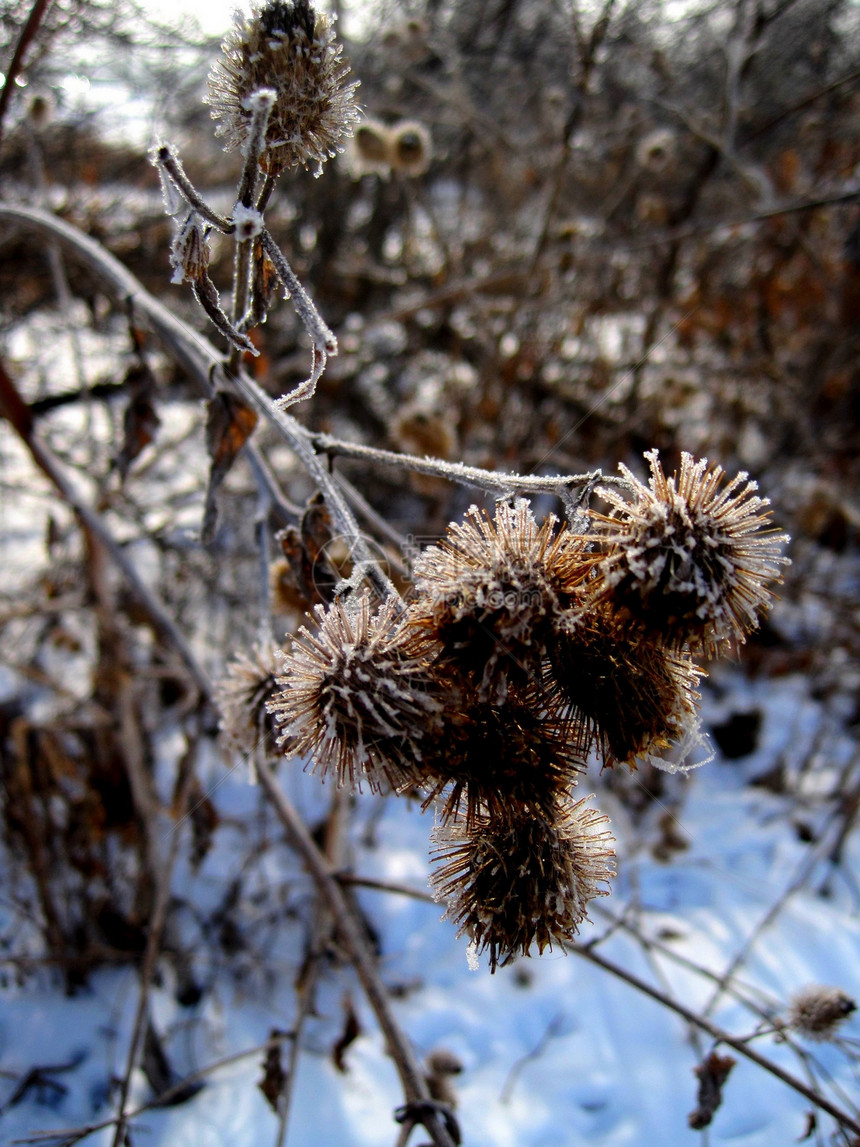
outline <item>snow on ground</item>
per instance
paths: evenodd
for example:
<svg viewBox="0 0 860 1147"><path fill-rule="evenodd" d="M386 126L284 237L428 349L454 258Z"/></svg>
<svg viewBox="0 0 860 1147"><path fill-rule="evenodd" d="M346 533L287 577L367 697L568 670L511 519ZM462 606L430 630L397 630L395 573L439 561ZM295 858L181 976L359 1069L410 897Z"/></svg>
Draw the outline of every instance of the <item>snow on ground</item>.
<svg viewBox="0 0 860 1147"><path fill-rule="evenodd" d="M455 1053L465 1068L456 1081L464 1143L471 1147L574 1147L578 1145L657 1147L702 1143L702 1133L689 1129L686 1116L696 1105L694 1068L712 1046L705 1035L693 1042L682 1019L576 955L553 953L490 973L468 968L466 945L435 904L369 888L358 891L359 901L381 936L383 978L395 991L395 1012L421 1055L441 1046ZM742 762L716 761L692 776L680 820L690 846L663 864L643 850L621 855L614 895L599 906L617 914L635 899L642 931L681 955L719 973L793 881L812 847L800 840L784 798L743 783L776 755L808 752L822 708L807 699L801 677L752 684L731 669L721 674L719 700L704 699L709 718L742 704L765 706L759 748ZM53 1067L52 1082L32 1088L0 1117L0 1141L10 1144L31 1134L97 1122L109 1116L111 1079L122 1074L137 995L135 975L126 968L95 973L87 989L69 999L42 973L18 985L9 975L0 995L0 1098L8 1102L17 1082L34 1065ZM391 1113L403 1100L374 1021L348 971L329 967L320 986L317 1015L306 1026L289 1128L292 1147L381 1147L397 1138ZM264 966L241 953L232 966L197 937L196 967L209 989L192 1008L177 1004L168 968L153 991L154 1017L176 1070L183 1074L261 1044L273 1029L288 1029L293 1019L293 975L304 932L294 913L267 925L248 903L241 919L267 957ZM851 886L837 877L828 899L801 888L757 940L735 980L778 1014L792 993L812 981L839 986L857 997L860 924ZM176 1107L145 1112L135 1120L134 1143L163 1147L231 1147L275 1143L276 1121L259 1090L262 1052L211 1071L197 1096ZM794 1142L805 1132L806 1100L738 1055L707 1142L766 1147ZM360 874L427 890L427 846L432 819L406 801L357 799L354 868ZM216 846L198 874L179 870L174 892L201 906L217 903L242 847L241 823L256 816L258 793L242 768L228 774L213 763L216 800L235 820L216 834ZM707 1006L714 984L660 954L646 955L637 941L620 929L598 946L601 954L696 1009ZM272 901L283 885L292 904L306 881L284 846L261 856L255 886ZM283 765L283 783L311 823L330 793L314 778ZM329 1053L342 1027L344 993L350 993L362 1030L345 1054L347 1073L338 1072ZM810 1050L851 1097L857 1098L857 1075L837 1048L817 1044ZM721 996L711 1015L715 1022L738 1034L750 1034L758 1021L731 996ZM791 1049L763 1036L753 1046L796 1075L801 1071ZM596 910L581 939L589 941L607 931L607 918ZM145 1102L149 1086L137 1075L132 1102ZM860 1023L852 1017L843 1034L857 1039ZM87 1142L109 1144L110 1130L101 1130ZM857 870L856 839L844 867ZM835 739L833 757L849 746ZM194 923L184 941L194 947Z"/></svg>

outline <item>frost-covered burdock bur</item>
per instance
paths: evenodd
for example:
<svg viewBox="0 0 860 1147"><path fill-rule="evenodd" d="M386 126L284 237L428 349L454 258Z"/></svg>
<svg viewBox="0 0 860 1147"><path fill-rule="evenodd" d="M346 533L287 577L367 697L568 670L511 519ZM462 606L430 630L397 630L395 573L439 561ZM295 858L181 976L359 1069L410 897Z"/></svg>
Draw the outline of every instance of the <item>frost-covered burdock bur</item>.
<svg viewBox="0 0 860 1147"><path fill-rule="evenodd" d="M723 485L724 472L684 455L680 478L667 479L654 452L651 487L644 486L624 467L618 485L625 491L601 490L614 509L611 515L590 513L591 530L580 534L551 514L538 522L527 499L503 497L492 515L474 506L416 559L407 603L392 593L372 615L369 596L348 588L326 611L317 606L314 628L303 628L285 652L279 694L268 705L282 729L281 746L292 755L309 755L316 770L340 784L420 792L436 813L434 889L475 952L489 951L491 969L574 937L594 896L604 894L612 872L612 841L605 817L572 796L595 748L606 765L648 762L673 772L705 763L708 748L699 730L697 685L703 671L693 663L693 652L709 657L754 629L784 560L778 551L786 536L776 533L745 474Z"/></svg>
<svg viewBox="0 0 860 1147"><path fill-rule="evenodd" d="M316 607L317 631L302 627L290 643L277 683L280 690L268 706L281 730L279 743L290 755L310 757L314 771L354 788L365 780L373 791L413 784L424 741L440 708L429 668L434 649L426 638L405 624L402 604L391 596L373 613L370 596L366 591L353 600L337 600L326 610Z"/></svg>
<svg viewBox="0 0 860 1147"><path fill-rule="evenodd" d="M434 830L434 853L439 865L431 880L437 896L447 902L446 914L470 940L475 955L488 950L492 972L535 947L540 952L574 938L586 917L589 900L608 893L608 882L613 873L614 841L607 828L609 818L584 802L562 799L551 818L524 807L507 819L485 816L469 826L457 823Z"/></svg>
<svg viewBox="0 0 860 1147"><path fill-rule="evenodd" d="M360 116L354 102L358 81L349 81L350 72L328 16L318 13L304 0L273 0L247 16L237 13L233 28L224 41L221 55L210 72L208 101L214 118L220 121L217 134L225 139L225 149L245 148L253 133L253 114L247 102L261 88L276 92L259 157L261 168L272 175L294 165L311 166L319 174L326 159L337 154Z"/></svg>
<svg viewBox="0 0 860 1147"><path fill-rule="evenodd" d="M857 1010L856 1002L839 988L812 984L802 989L791 998L787 1019L787 1026L813 1042L825 1042L835 1039L843 1022Z"/></svg>
<svg viewBox="0 0 860 1147"><path fill-rule="evenodd" d="M646 487L622 464L619 468L630 483L630 498L610 489L599 491L612 507L610 515L591 512L596 528L591 536L600 549L594 595L609 599L632 623L656 635L663 644L710 658L741 642L758 626L760 615L769 605L786 560L780 551L789 538L772 527L768 499L756 495L757 485L743 471L726 483L724 469L682 453L680 473L666 478L656 450L645 453L652 473Z"/></svg>
<svg viewBox="0 0 860 1147"><path fill-rule="evenodd" d="M156 148L152 159L160 171L167 212L175 219L176 235L171 252L174 283L188 282L205 313L231 346L231 362L235 367L242 353L258 354L247 332L264 321L270 305L272 279L281 283L313 344L310 378L281 400L283 407L311 395L329 356L337 353L337 342L264 224L264 213L280 174L290 168L310 165L318 176L325 161L341 151L359 116L354 97L358 82L349 80L349 67L336 40L330 17L318 14L305 0L271 0L247 14L238 13L210 74L208 99L227 151L240 149L245 160L232 213L225 217L211 209L188 178L172 148L165 143ZM213 230L232 237L237 245L231 307L228 314L209 275L209 235Z"/></svg>

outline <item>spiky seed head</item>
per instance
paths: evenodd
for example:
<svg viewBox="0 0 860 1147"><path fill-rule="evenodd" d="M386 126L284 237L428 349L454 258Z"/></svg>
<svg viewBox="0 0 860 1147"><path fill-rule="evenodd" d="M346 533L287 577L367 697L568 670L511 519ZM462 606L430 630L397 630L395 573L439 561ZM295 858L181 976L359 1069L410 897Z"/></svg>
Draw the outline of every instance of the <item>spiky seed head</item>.
<svg viewBox="0 0 860 1147"><path fill-rule="evenodd" d="M354 787L364 779L375 792L389 785L396 789L413 781L426 728L440 707L429 671L431 651L426 639L403 624L402 604L392 595L373 614L369 592L352 601L337 600L327 609L315 607L316 629L301 628L283 657L277 683L280 688L269 708L281 730L279 742L285 745L291 755L310 755L313 769L323 777L333 776L338 784Z"/></svg>
<svg viewBox="0 0 860 1147"><path fill-rule="evenodd" d="M525 686L535 675L555 616L587 569L583 545L565 526L557 530L557 520L551 515L539 527L525 498L497 504L493 518L473 505L462 523L452 523L445 538L419 555L413 569L416 595L410 609L414 623L427 629L442 645L443 655L475 689L478 700L501 705L510 686Z"/></svg>
<svg viewBox="0 0 860 1147"><path fill-rule="evenodd" d="M809 985L794 995L791 999L787 1019L787 1025L802 1035L815 1042L825 1042L835 1037L842 1022L852 1014L857 1008L855 1001L839 988L816 985Z"/></svg>
<svg viewBox="0 0 860 1147"><path fill-rule="evenodd" d="M539 810L546 816L551 815L559 796L575 784L587 765L575 737L570 737L567 723L541 712L532 695L509 695L501 707L473 701L468 688L454 689L449 681L445 686L446 706L438 731L422 755L420 784L428 794L425 805L438 801L442 822L455 818L465 820L466 826L476 823L483 814L497 821L520 816L524 809Z"/></svg>
<svg viewBox="0 0 860 1147"><path fill-rule="evenodd" d="M325 160L342 150L343 141L350 135L359 115L355 103L356 81L348 82L349 65L342 57L342 46L336 41L330 17L317 13L306 0L271 0L254 8L249 16L236 13L233 27L223 42L222 53L210 71L208 100L214 118L221 121L216 133L225 139L225 151L245 145L251 118L250 98L261 89L272 89L276 96L268 124L260 166L271 175L293 166L314 166L318 175Z"/></svg>
<svg viewBox="0 0 860 1147"><path fill-rule="evenodd" d="M276 677L278 670L275 646L270 642L266 641L254 645L249 656L241 651L227 664L225 676L215 685L215 699L220 715L220 730L222 739L227 748L236 752L254 752L258 747L273 748L275 740L275 724L266 707L276 693Z"/></svg>
<svg viewBox="0 0 860 1147"><path fill-rule="evenodd" d="M652 472L647 487L622 464L620 468L633 491L629 500L610 488L599 492L613 506L610 516L593 513L597 528L591 536L602 549L597 586L635 621L653 630L670 646L688 644L693 653L713 657L727 644L740 643L758 626L760 613L772 603L772 585L781 581L781 569L787 560L779 553L788 537L772 528L768 500L755 494L757 487L743 471L726 483L722 466L708 467L707 459L694 460L690 454L682 453L680 473L666 478L656 450L645 453Z"/></svg>
<svg viewBox="0 0 860 1147"><path fill-rule="evenodd" d="M669 649L649 634L639 634L605 602L595 602L587 608L571 608L558 619L549 649L549 666L544 685L554 707L571 722L571 737L579 741L578 750L586 753L595 745L607 764L623 763L634 769L638 759L673 772L696 747L703 744L697 719L698 683L701 674L686 651ZM700 754L696 764L706 763Z"/></svg>
<svg viewBox="0 0 860 1147"><path fill-rule="evenodd" d="M430 135L424 125L415 121L402 121L393 129L390 142L390 162L392 169L410 177L420 176L428 170L432 159L432 145Z"/></svg>
<svg viewBox="0 0 860 1147"><path fill-rule="evenodd" d="M491 972L536 947L539 952L573 938L586 917L588 904L595 896L606 895L613 872L614 841L606 826L609 820L596 809L587 807L584 799L577 802L566 799L557 806L554 816L549 818L526 809L519 817L501 821L487 815L469 826L457 821L434 830L433 856L439 866L430 879L437 897L447 902L446 916L458 925L458 935L466 934L478 953L488 950Z"/></svg>

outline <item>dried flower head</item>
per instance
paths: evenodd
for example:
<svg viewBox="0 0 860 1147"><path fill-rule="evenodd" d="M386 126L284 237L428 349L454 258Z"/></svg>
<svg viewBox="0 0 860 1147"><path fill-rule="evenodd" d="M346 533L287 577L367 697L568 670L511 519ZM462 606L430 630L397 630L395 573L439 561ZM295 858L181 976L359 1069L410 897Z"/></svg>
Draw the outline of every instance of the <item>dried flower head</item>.
<svg viewBox="0 0 860 1147"><path fill-rule="evenodd" d="M423 124L413 121L402 121L392 131L390 142L389 162L393 170L398 171L410 177L416 177L426 172L429 168L432 156L432 145L430 135Z"/></svg>
<svg viewBox="0 0 860 1147"><path fill-rule="evenodd" d="M780 569L787 561L778 553L788 538L771 527L768 500L753 493L757 488L744 471L724 485L724 470L683 452L680 474L667 479L655 450L645 453L652 469L648 487L639 482L624 465L619 466L634 491L630 502L609 488L599 492L614 507L610 516L592 514L599 527L592 536L601 548L599 591L674 648L687 643L693 652L713 657L725 643L741 643L758 624L759 613L772 602L772 584L781 581Z"/></svg>
<svg viewBox="0 0 860 1147"><path fill-rule="evenodd" d="M353 164L356 174L376 174L387 175L390 170L391 133L385 124L375 119L366 118L356 127L353 138Z"/></svg>
<svg viewBox="0 0 860 1147"><path fill-rule="evenodd" d="M354 601L337 600L326 610L320 605L314 610L319 627L313 632L302 626L284 657L277 684L282 688L268 707L282 730L279 743L286 744L291 755L311 755L314 771L335 777L338 784L352 786L364 779L378 792L386 783L397 789L412 780L427 725L439 707L428 671L431 651L426 640L403 624L402 604L394 597L387 598L374 615L367 591Z"/></svg>
<svg viewBox="0 0 860 1147"><path fill-rule="evenodd" d="M452 523L444 540L428 548L416 560L413 573L417 595L410 612L416 625L423 625L442 643L443 655L477 691L477 700L502 704L510 685L525 687L536 674L555 617L587 567L582 544L566 527L556 530L557 520L550 515L539 527L526 500L522 499L497 503L494 519L473 505L462 523Z"/></svg>
<svg viewBox="0 0 860 1147"><path fill-rule="evenodd" d="M240 652L227 664L225 677L215 685L215 699L221 716L220 727L222 739L229 750L239 752L252 752L261 746L274 746L275 725L266 707L277 691L276 680L278 669L275 647L271 642L261 642L253 646L250 656Z"/></svg>
<svg viewBox="0 0 860 1147"><path fill-rule="evenodd" d="M795 994L791 999L787 1019L788 1026L814 1042L824 1042L834 1038L842 1022L858 1008L856 1002L840 989L817 985L810 985Z"/></svg>
<svg viewBox="0 0 860 1147"><path fill-rule="evenodd" d="M497 821L519 816L524 809L539 810L546 816L551 816L560 795L574 785L585 768L585 758L563 722L541 714L530 696L509 695L503 706L475 703L464 688L458 694L449 686L445 693L447 702L438 733L424 751L421 764L421 785L429 793L425 805L444 795L441 819L464 818L468 827L485 815Z"/></svg>
<svg viewBox="0 0 860 1147"><path fill-rule="evenodd" d="M699 672L686 652L668 649L649 635L639 635L606 603L598 602L586 609L569 609L558 621L550 647L549 670L545 682L549 697L571 724L570 735L583 753L596 744L608 765L617 762L635 767L638 758L673 772L689 752L702 743L697 717Z"/></svg>
<svg viewBox="0 0 860 1147"><path fill-rule="evenodd" d="M224 137L227 151L245 145L251 119L250 97L259 89L271 89L277 94L268 124L260 165L272 175L296 165L321 167L325 159L337 153L359 117L354 101L357 82L347 82L350 67L342 57L342 46L336 42L330 18L316 13L306 0L269 0L247 16L236 14L234 26L222 44L222 56L214 63L209 79L209 97L213 117L221 121L216 133Z"/></svg>
<svg viewBox="0 0 860 1147"><path fill-rule="evenodd" d="M467 934L478 952L489 950L491 972L536 946L539 952L573 938L586 917L589 900L608 893L607 883L613 874L614 840L605 827L609 820L596 809L585 807L585 799L561 804L551 819L526 810L519 817L500 821L488 815L470 827L456 823L434 830L434 857L441 865L430 879L437 897L447 901L446 916L459 925L458 935Z"/></svg>

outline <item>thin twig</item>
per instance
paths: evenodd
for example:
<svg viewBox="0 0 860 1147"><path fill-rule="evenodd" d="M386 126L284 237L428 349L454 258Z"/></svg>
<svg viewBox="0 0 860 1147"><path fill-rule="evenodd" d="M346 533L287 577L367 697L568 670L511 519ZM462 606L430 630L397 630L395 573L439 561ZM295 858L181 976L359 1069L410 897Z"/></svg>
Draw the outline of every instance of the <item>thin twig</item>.
<svg viewBox="0 0 860 1147"><path fill-rule="evenodd" d="M63 473L58 461L48 447L35 436L28 408L0 362L0 412L10 421L38 467L49 479L62 497L106 550L114 564L119 568L136 599L144 610L152 626L178 653L203 697L208 696L209 687L208 678L200 666L187 641L172 618L143 581L123 550L106 527L101 517L83 500Z"/></svg>
<svg viewBox="0 0 860 1147"><path fill-rule="evenodd" d="M366 461L405 469L416 473L443 477L453 482L508 496L518 491L552 494L567 502L572 491L598 483L625 489L629 484L622 478L597 471L585 474L552 476L530 475L488 471L480 468L429 457L422 458L344 441L327 434L302 431L317 450L332 457L342 457Z"/></svg>
<svg viewBox="0 0 860 1147"><path fill-rule="evenodd" d="M181 193L189 205L207 222L220 232L227 235L232 234L236 229L231 220L221 216L211 209L196 190L186 174L178 157L170 145L161 145L157 150L155 157L156 165L163 170L165 174Z"/></svg>
<svg viewBox="0 0 860 1147"><path fill-rule="evenodd" d="M36 0L32 8L17 43L11 60L5 71L5 77L0 97L0 139L2 139L3 124L12 94L16 87L16 81L21 71L27 50L34 39L51 3L51 0Z"/></svg>
<svg viewBox="0 0 860 1147"><path fill-rule="evenodd" d="M171 833L168 853L161 871L155 873L158 884L155 902L148 926L147 942L141 967L139 995L132 1033L127 1055L126 1068L121 1082L117 1121L114 1130L113 1147L124 1147L129 1118L126 1108L133 1074L142 1051L149 1013L149 991L160 949L171 891L171 877L179 851L182 823L195 775L195 770L189 761L186 768L177 802L178 822Z"/></svg>
<svg viewBox="0 0 860 1147"><path fill-rule="evenodd" d="M292 844L300 853L316 885L322 899L334 919L339 936L348 951L360 981L386 1040L389 1052L397 1068L408 1104L419 1104L431 1101L422 1071L412 1049L394 1018L389 999L366 939L329 866L297 812L279 787L268 763L264 761L258 764L259 779ZM426 1129L437 1147L455 1147L440 1117L428 1109L424 1116Z"/></svg>

